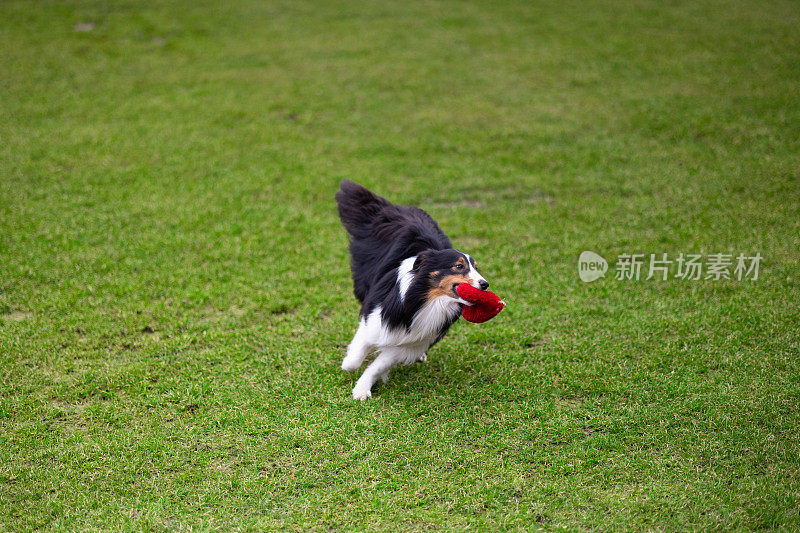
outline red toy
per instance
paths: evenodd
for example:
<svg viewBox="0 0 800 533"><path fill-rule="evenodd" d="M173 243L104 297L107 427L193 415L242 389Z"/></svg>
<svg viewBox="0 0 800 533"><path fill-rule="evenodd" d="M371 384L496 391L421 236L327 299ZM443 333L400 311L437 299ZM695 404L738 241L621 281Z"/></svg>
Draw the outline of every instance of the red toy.
<svg viewBox="0 0 800 533"><path fill-rule="evenodd" d="M463 299L473 304L471 305L464 305L462 311L462 316L468 321L475 323L481 323L489 320L498 314L506 304L499 297L490 291L478 289L466 283L460 283L457 288L458 295Z"/></svg>

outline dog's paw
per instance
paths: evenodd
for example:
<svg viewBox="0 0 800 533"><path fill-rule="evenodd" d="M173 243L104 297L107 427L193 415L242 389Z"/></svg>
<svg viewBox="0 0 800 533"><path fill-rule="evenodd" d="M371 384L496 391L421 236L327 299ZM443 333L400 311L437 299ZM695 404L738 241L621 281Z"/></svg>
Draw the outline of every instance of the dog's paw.
<svg viewBox="0 0 800 533"><path fill-rule="evenodd" d="M360 361L355 360L357 359L352 359L348 357L345 357L342 362L341 369L350 372L357 370L361 365Z"/></svg>
<svg viewBox="0 0 800 533"><path fill-rule="evenodd" d="M427 353L424 353L418 357L418 362L423 363L425 363L427 360Z"/></svg>
<svg viewBox="0 0 800 533"><path fill-rule="evenodd" d="M362 401L366 400L372 396L371 389L366 389L362 387L356 386L352 392L353 398L356 400Z"/></svg>

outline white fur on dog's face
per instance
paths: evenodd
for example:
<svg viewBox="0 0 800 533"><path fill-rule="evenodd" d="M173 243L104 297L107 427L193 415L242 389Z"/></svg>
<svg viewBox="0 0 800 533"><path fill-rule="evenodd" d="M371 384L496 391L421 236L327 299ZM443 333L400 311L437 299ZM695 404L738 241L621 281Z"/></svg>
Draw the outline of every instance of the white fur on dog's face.
<svg viewBox="0 0 800 533"><path fill-rule="evenodd" d="M488 283L482 275L476 269L474 260L469 254L465 254L468 259L470 267L469 276L473 281L472 285L473 287L481 289L480 283L482 282Z"/></svg>

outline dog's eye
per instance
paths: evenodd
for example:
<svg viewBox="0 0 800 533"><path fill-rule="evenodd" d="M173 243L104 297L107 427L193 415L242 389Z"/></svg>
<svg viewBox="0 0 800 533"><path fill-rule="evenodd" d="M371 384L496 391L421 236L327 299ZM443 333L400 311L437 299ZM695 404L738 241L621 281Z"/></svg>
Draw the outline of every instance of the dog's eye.
<svg viewBox="0 0 800 533"><path fill-rule="evenodd" d="M459 263L454 267L458 270L463 270L464 266L463 264Z"/></svg>

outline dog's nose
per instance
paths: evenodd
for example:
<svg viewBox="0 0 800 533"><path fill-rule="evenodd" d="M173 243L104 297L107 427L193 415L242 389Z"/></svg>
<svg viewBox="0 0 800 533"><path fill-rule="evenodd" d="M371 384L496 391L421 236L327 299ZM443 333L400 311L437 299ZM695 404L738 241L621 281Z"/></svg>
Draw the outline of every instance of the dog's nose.
<svg viewBox="0 0 800 533"><path fill-rule="evenodd" d="M486 280L481 280L479 283L480 290L485 290L488 288L489 284Z"/></svg>

